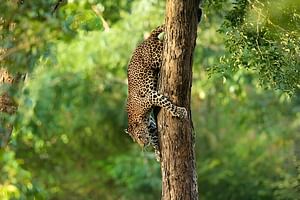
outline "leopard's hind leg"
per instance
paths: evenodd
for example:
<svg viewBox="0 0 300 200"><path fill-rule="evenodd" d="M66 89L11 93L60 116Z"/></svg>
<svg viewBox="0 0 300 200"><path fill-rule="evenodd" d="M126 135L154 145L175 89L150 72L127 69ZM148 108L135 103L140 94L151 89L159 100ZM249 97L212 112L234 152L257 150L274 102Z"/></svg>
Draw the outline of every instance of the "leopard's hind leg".
<svg viewBox="0 0 300 200"><path fill-rule="evenodd" d="M161 156L160 149L158 133L157 127L155 122L153 118L151 117L153 116L150 116L149 121L148 127L149 135L149 141L150 145L154 148L155 152L155 154L157 161L160 161Z"/></svg>
<svg viewBox="0 0 300 200"><path fill-rule="evenodd" d="M187 112L186 108L177 106L172 103L168 98L161 94L160 94L156 91L151 91L151 100L152 105L161 107L167 109L173 116L181 118L186 118L187 116Z"/></svg>

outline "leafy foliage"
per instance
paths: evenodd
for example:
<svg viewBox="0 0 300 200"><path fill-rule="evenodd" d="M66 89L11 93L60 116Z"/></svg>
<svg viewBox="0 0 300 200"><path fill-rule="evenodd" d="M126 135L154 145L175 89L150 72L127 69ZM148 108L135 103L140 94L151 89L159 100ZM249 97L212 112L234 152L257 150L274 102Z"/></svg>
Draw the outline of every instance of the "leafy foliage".
<svg viewBox="0 0 300 200"><path fill-rule="evenodd" d="M32 178L29 171L25 170L20 166L23 161L15 158L15 153L11 151L4 149L0 149L0 169L1 173L0 182L0 198L4 200L9 199L21 199L36 198L40 199L45 197L45 193L43 190L33 183Z"/></svg>
<svg viewBox="0 0 300 200"><path fill-rule="evenodd" d="M131 54L136 45L148 34L150 30L163 22L165 3L157 0L127 1L123 0L111 1L90 0L78 1L74 0L61 7L53 14L51 12L56 1L26 1L22 4L18 4L14 1L6 1L0 5L1 19L1 66L13 71L30 71L21 92L11 91L19 105L18 115L10 117L16 122L13 137L9 146L0 151L0 199L159 199L161 190L159 164L155 161L153 152L140 149L123 131L126 127L126 67ZM204 14L199 30L196 50L194 56L194 78L192 94L192 110L196 136L197 169L199 181L201 199L295 199L299 198L299 138L298 134L300 125L299 77L299 7L296 1L250 1L238 0L233 2L226 0L219 1L207 0L203 6ZM293 98L286 94L294 94Z"/></svg>
<svg viewBox="0 0 300 200"><path fill-rule="evenodd" d="M300 54L299 46L300 42L299 38L300 34L299 30L300 18L299 2L295 1L282 1L280 0L272 1L245 0L241 0L236 2L234 7L227 16L220 30L225 36L225 43L228 54L222 57L222 63L217 70L222 72L233 71L244 68L258 72L261 82L262 87L279 89L290 94L294 93L300 84L299 80L300 74L300 60L299 56Z"/></svg>

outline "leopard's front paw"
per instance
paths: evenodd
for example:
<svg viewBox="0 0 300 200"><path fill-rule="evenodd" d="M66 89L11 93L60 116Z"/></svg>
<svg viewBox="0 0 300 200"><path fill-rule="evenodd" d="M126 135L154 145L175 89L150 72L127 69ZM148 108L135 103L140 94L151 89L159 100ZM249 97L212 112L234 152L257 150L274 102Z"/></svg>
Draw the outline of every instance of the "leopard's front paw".
<svg viewBox="0 0 300 200"><path fill-rule="evenodd" d="M186 108L182 107L177 107L176 112L176 117L178 117L182 119L185 118L187 118L187 112Z"/></svg>

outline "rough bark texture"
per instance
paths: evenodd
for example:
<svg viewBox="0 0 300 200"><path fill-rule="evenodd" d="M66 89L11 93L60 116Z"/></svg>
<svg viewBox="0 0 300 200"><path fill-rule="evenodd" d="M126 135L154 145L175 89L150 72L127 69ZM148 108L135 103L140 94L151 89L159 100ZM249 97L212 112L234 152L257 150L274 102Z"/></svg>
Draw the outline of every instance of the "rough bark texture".
<svg viewBox="0 0 300 200"><path fill-rule="evenodd" d="M167 0L166 13L166 40L164 50L164 59L161 71L160 88L161 93L169 97L172 102L179 106L183 106L187 109L189 114L188 119L181 120L173 117L162 109L158 116L158 127L160 135L160 140L162 156L161 166L162 178L162 200L193 200L198 199L198 195L197 178L195 164L194 141L194 134L190 111L190 104L192 80L192 60L195 44L197 34L197 30L199 7L200 0Z"/></svg>
<svg viewBox="0 0 300 200"><path fill-rule="evenodd" d="M4 117L5 113L9 115L11 115L15 113L17 109L17 105L9 95L7 92L3 92L3 87L0 91L0 147L1 147L5 146L8 142L13 128L11 124L6 121ZM17 78L8 73L8 71L2 68L0 68L0 87L1 87L5 84L9 86L16 83Z"/></svg>

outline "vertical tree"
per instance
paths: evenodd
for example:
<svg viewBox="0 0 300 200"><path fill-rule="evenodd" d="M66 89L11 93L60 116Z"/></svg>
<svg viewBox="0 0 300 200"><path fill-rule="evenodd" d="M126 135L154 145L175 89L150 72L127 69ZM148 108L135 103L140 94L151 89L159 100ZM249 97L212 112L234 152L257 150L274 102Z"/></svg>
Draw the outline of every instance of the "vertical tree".
<svg viewBox="0 0 300 200"><path fill-rule="evenodd" d="M164 50L164 56L163 65L161 70L160 91L171 99L177 106L184 106L189 112L190 110L191 89L192 83L192 60L197 33L197 27L199 15L199 6L200 0L168 0L166 7L166 38ZM158 116L158 124L160 135L162 158L161 162L162 182L162 199L166 200L185 199L183 200L198 199L198 195L197 178L195 166L194 139L193 126L190 112L188 118L181 120L177 118L173 118L169 113L162 110Z"/></svg>

